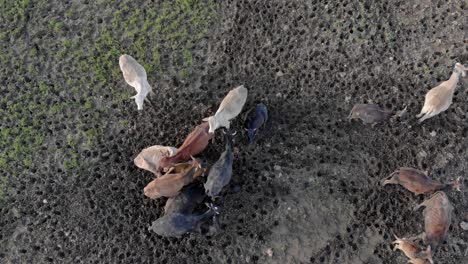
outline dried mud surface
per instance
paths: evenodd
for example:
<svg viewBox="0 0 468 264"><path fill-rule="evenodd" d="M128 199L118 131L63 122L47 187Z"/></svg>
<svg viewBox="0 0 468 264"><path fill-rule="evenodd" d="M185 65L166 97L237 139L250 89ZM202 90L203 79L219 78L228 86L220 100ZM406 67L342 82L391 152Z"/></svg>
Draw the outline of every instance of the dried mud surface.
<svg viewBox="0 0 468 264"><path fill-rule="evenodd" d="M448 77L455 62L468 63L468 1L188 1L24 1L1 1L0 70L0 177L0 263L407 263L403 253L390 250L393 236L415 235L423 231L423 212L411 210L426 197L417 197L397 186L379 187L379 180L401 166L411 166L428 172L431 177L443 181L466 176L467 165L468 79L461 80L452 105L446 112L419 125L414 121L427 90ZM248 146L241 133L235 137L235 157L232 183L225 190L220 230L212 235L189 234L180 238L162 238L147 230L150 223L163 213L164 199L152 201L144 197L142 189L151 179L151 174L137 169L131 161L141 149L156 144L177 146L201 119L215 112L219 102L229 89L243 83L250 91L245 111L261 100L268 106L270 119L254 145ZM455 208L448 239L436 253L435 263L468 263L468 233L460 228L460 222L468 220L465 189L463 193L449 192L449 198ZM144 64L155 93L143 112L137 112L135 103L127 98L135 93L124 81L118 69L118 55L128 52ZM375 102L396 111L408 106L408 114L398 121L373 127L345 120L354 103ZM200 157L209 164L215 161L224 146L220 133ZM232 123L235 130L242 133L242 120L238 118Z"/></svg>

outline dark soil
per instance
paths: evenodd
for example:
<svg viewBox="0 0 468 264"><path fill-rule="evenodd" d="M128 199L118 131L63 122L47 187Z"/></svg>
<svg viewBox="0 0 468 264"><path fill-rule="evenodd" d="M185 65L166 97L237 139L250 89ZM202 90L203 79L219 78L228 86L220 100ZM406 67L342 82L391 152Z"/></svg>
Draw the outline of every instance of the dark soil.
<svg viewBox="0 0 468 264"><path fill-rule="evenodd" d="M392 251L393 233L400 237L420 234L424 229L422 213L411 209L429 196L415 196L398 186L379 187L378 181L401 166L415 167L444 182L464 175L468 165L468 104L467 79L461 80L452 105L447 111L417 126L415 115L420 112L426 91L449 77L455 62L468 63L468 1L296 1L292 0L258 1L103 1L0 1L0 195L0 263L403 263L408 262L402 253ZM135 167L132 160L142 149L154 144L179 146L190 131L206 117L215 112L220 101L228 90L243 83L250 91L244 111L261 101L269 107L269 120L253 145L247 146L240 117L232 123L236 131L233 179L225 192L219 230L213 235L189 234L179 238L163 238L147 230L148 226L162 214L165 199L150 200L143 196L143 189L153 176ZM460 228L460 223L468 220L465 191L447 193L455 209L447 241L436 251L435 263L468 263L468 233ZM125 83L118 67L118 56L123 53L131 54L147 68L149 82L156 92L140 113L130 98L135 91ZM408 114L399 120L373 127L345 120L354 103L376 103L396 111L408 106ZM211 165L224 149L223 136L218 132L215 140L199 157Z"/></svg>

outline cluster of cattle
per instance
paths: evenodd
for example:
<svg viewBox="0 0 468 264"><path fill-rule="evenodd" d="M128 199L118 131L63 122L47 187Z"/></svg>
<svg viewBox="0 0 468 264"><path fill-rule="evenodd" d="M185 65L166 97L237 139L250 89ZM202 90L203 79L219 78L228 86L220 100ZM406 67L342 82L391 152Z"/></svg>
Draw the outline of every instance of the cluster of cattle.
<svg viewBox="0 0 468 264"><path fill-rule="evenodd" d="M461 192L461 177L450 183L441 183L428 177L426 174L418 170L411 168L402 167L383 180L382 185L393 184L398 184L417 195L422 194L434 193L431 197L415 208L416 210L424 206L424 221L425 231L417 236L404 238L400 238L395 235L396 240L392 243L395 244L394 250L398 249L402 250L409 259L409 263L418 264L423 264L427 262L433 263L433 252L445 241L451 222L451 217L453 208L447 196L443 191L447 189L456 189ZM452 102L453 96L460 77L464 77L468 69L459 63L456 63L452 75L448 80L433 88L426 94L424 105L420 113L415 117L419 118L419 123L440 113L448 109ZM359 119L366 123L373 125L387 121L396 117L400 117L406 113L406 109L395 113L386 109L382 108L376 104L358 104L354 106L349 115L348 119ZM428 246L424 250L416 241L421 240Z"/></svg>
<svg viewBox="0 0 468 264"><path fill-rule="evenodd" d="M203 221L219 214L219 208L207 202L208 210L201 214L192 213L196 206L205 200L207 194L214 201L231 179L233 159L233 135L230 129L230 121L240 114L247 98L247 89L243 86L239 86L228 93L221 103L218 111L193 130L178 149L172 147L156 145L143 150L134 160L136 166L154 173L157 177L144 188L144 194L152 200L161 196L169 198L166 203L164 216L154 221L150 229L162 236L179 236L185 233L198 230ZM432 262L433 252L446 238L451 222L452 206L443 190L450 189L461 189L460 177L453 182L444 184L430 178L424 173L416 169L402 167L383 180L382 185L399 184L416 195L434 193L430 198L415 208L426 207L424 211L425 231L419 236L404 238L395 237L395 248L403 251L411 263L423 264L427 261ZM456 63L451 77L426 93L424 105L418 117L419 123L448 109L451 103L460 76L465 76L468 69L460 63ZM143 110L143 102L151 91L144 68L129 55L122 55L118 61L127 83L136 89L137 95L133 96L139 110ZM203 151L214 136L214 131L224 126L226 146L219 159L211 168L203 187L193 182L205 175L206 170L195 156ZM365 123L374 125L405 114L407 109L394 113L375 104L356 104L351 111L348 119L360 119ZM268 119L267 107L261 103L250 110L245 121L245 127L249 143L253 142L256 132ZM427 246L424 250L416 241L422 239Z"/></svg>
<svg viewBox="0 0 468 264"><path fill-rule="evenodd" d="M194 213L195 208L204 201L207 196L213 201L220 195L223 189L231 180L234 156L233 151L233 134L230 128L230 122L240 114L247 99L248 91L243 85L231 90L222 101L215 115L205 118L203 123L197 126L186 138L182 145L178 148L157 145L149 147L141 151L134 160L135 166L153 173L157 176L144 189L145 196L152 199L163 197L168 197L164 210L164 215L152 223L149 229L162 236L179 236L188 232L199 231L202 223L206 220L219 214L219 208L210 203L206 203L208 210L200 214ZM138 93L133 97L140 111L143 107L143 102L151 90L146 78L146 73L144 69L135 59L128 55L121 55L119 62L124 78L128 84L134 87ZM199 181L205 174L207 168L203 166L200 160L194 157L202 152L207 147L215 132L219 128L225 128L225 150L221 154L219 158L210 168L203 187ZM261 103L248 112L245 122L245 129L249 143L253 143L257 131L268 119L267 107Z"/></svg>
<svg viewBox="0 0 468 264"><path fill-rule="evenodd" d="M394 250L398 249L402 250L409 259L410 263L417 264L424 264L427 260L433 264L432 251L437 249L440 244L446 239L447 233L451 224L451 216L453 208L449 201L447 195L441 190L454 189L461 191L461 185L460 178L450 183L441 183L428 177L424 172L411 168L403 167L388 176L388 177L382 180L382 185L393 184L399 184L416 195L434 193L430 198L413 209L416 210L425 205L424 216L425 230L420 236L404 238L398 238L395 234L396 240L392 243L396 244ZM428 246L424 251L415 241L421 238Z"/></svg>

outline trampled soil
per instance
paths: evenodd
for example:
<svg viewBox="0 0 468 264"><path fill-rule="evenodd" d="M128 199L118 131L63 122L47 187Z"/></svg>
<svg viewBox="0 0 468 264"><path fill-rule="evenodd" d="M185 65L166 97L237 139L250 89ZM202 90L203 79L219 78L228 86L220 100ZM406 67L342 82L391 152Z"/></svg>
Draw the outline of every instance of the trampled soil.
<svg viewBox="0 0 468 264"><path fill-rule="evenodd" d="M468 63L468 1L297 1L293 0L255 1L22 1L0 1L0 63L0 190L0 263L407 263L402 253L392 251L393 234L407 236L419 234L424 230L422 211L411 210L428 196L415 196L398 186L381 187L378 181L399 167L408 166L427 171L430 176L444 182L467 174L468 82L466 78L460 81L452 106L444 113L418 125L416 119L427 91L449 77L455 62ZM243 83L250 91L244 111L261 101L269 107L269 122L260 132L254 145L247 145L240 117L232 122L236 131L233 179L224 193L219 229L214 233L206 232L210 223L204 227L205 234L189 234L179 238L162 238L146 228L162 214L165 199L149 200L142 193L152 175L135 167L132 159L144 148L153 144L179 146L190 131L206 117L213 113L228 90ZM460 228L460 223L468 220L466 189L462 192L447 192L455 209L447 241L436 252L435 263L468 263L468 233ZM129 97L135 93L124 81L118 67L118 56L123 53L131 54L144 65L155 94L142 112L136 111L136 105ZM407 115L396 121L371 127L358 122L348 122L346 118L354 103L376 103L396 111L408 107ZM207 164L212 164L224 149L223 136L218 130L215 141L199 156Z"/></svg>

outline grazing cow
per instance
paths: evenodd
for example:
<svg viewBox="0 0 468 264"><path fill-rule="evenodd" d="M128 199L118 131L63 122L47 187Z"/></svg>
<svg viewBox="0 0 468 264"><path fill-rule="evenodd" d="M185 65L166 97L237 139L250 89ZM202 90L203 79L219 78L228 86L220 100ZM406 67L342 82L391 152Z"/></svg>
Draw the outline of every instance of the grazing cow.
<svg viewBox="0 0 468 264"><path fill-rule="evenodd" d="M234 119L242 110L247 98L248 90L242 85L231 90L222 101L215 115L207 118L203 119L203 121L208 121L209 125L209 132L212 133L218 128L221 127L230 128L230 120Z"/></svg>
<svg viewBox="0 0 468 264"><path fill-rule="evenodd" d="M152 89L147 80L147 75L145 70L143 66L138 63L132 56L124 54L120 56L119 61L120 68L123 74L125 81L136 90L137 94L131 97L136 102L138 110L143 110L143 102L148 94L150 93Z"/></svg>
<svg viewBox="0 0 468 264"><path fill-rule="evenodd" d="M204 170L198 160L194 159L191 165L186 167L186 164L181 164L178 166L176 166L170 170L164 175L151 181L144 189L144 195L150 198L153 199L163 196L166 197L173 197L177 195L182 188L186 185L190 184L196 178L203 174Z"/></svg>
<svg viewBox="0 0 468 264"><path fill-rule="evenodd" d="M381 181L383 185L392 184L398 184L402 186L406 189L417 195L422 194L431 193L436 191L443 190L449 188L456 189L461 192L461 187L460 178L452 182L448 183L441 183L428 177L424 172L412 168L402 167L398 170L397 170Z"/></svg>
<svg viewBox="0 0 468 264"><path fill-rule="evenodd" d="M213 138L214 134L208 132L209 126L207 122L197 126L189 135L188 135L183 144L179 148L177 152L172 156L161 159L160 163L160 167L163 168L169 167L176 163L185 162L190 160L191 156L195 156L201 152L206 148L208 144L210 139Z"/></svg>
<svg viewBox="0 0 468 264"><path fill-rule="evenodd" d="M396 245L395 246L393 250L400 249L409 259L408 263L417 264L424 264L426 263L426 259L432 264L433 264L432 254L430 245L424 252L419 245L414 242L414 239L408 238L399 238L395 235L396 240L391 243Z"/></svg>
<svg viewBox="0 0 468 264"><path fill-rule="evenodd" d="M206 191L207 195L211 197L215 197L221 192L222 188L230 182L232 174L233 157L232 146L232 134L229 128L226 132L226 147L225 151L221 154L219 159L211 168L208 175L207 180L204 186Z"/></svg>
<svg viewBox="0 0 468 264"><path fill-rule="evenodd" d="M433 88L426 93L424 105L420 113L415 117L420 118L419 123L440 113L448 109L452 102L452 100L457 84L459 80L460 76L464 77L468 68L459 63L456 63L452 74L448 80L443 82L439 85Z"/></svg>
<svg viewBox="0 0 468 264"><path fill-rule="evenodd" d="M160 168L160 163L161 159L174 155L176 153L177 149L173 147L156 145L144 149L140 152L134 160L134 164L138 167L142 169L150 171L157 175L159 174Z"/></svg>
<svg viewBox="0 0 468 264"><path fill-rule="evenodd" d="M258 103L256 107L249 112L245 121L244 129L246 130L247 135L249 144L252 144L254 142L255 136L259 128L267 122L268 118L268 112L267 107L262 103Z"/></svg>
<svg viewBox="0 0 468 264"><path fill-rule="evenodd" d="M453 207L448 199L447 195L443 191L439 191L435 193L430 198L414 208L416 210L425 205L424 214L425 232L420 235L424 240L435 251L439 245L445 241L451 222Z"/></svg>
<svg viewBox="0 0 468 264"><path fill-rule="evenodd" d="M208 205L209 209L205 213L199 214L191 214L177 213L167 214L156 220L152 224L149 228L149 230L153 231L159 235L166 237L180 237L180 236L190 232L200 232L200 226L207 220L213 216L219 214L217 206Z"/></svg>

